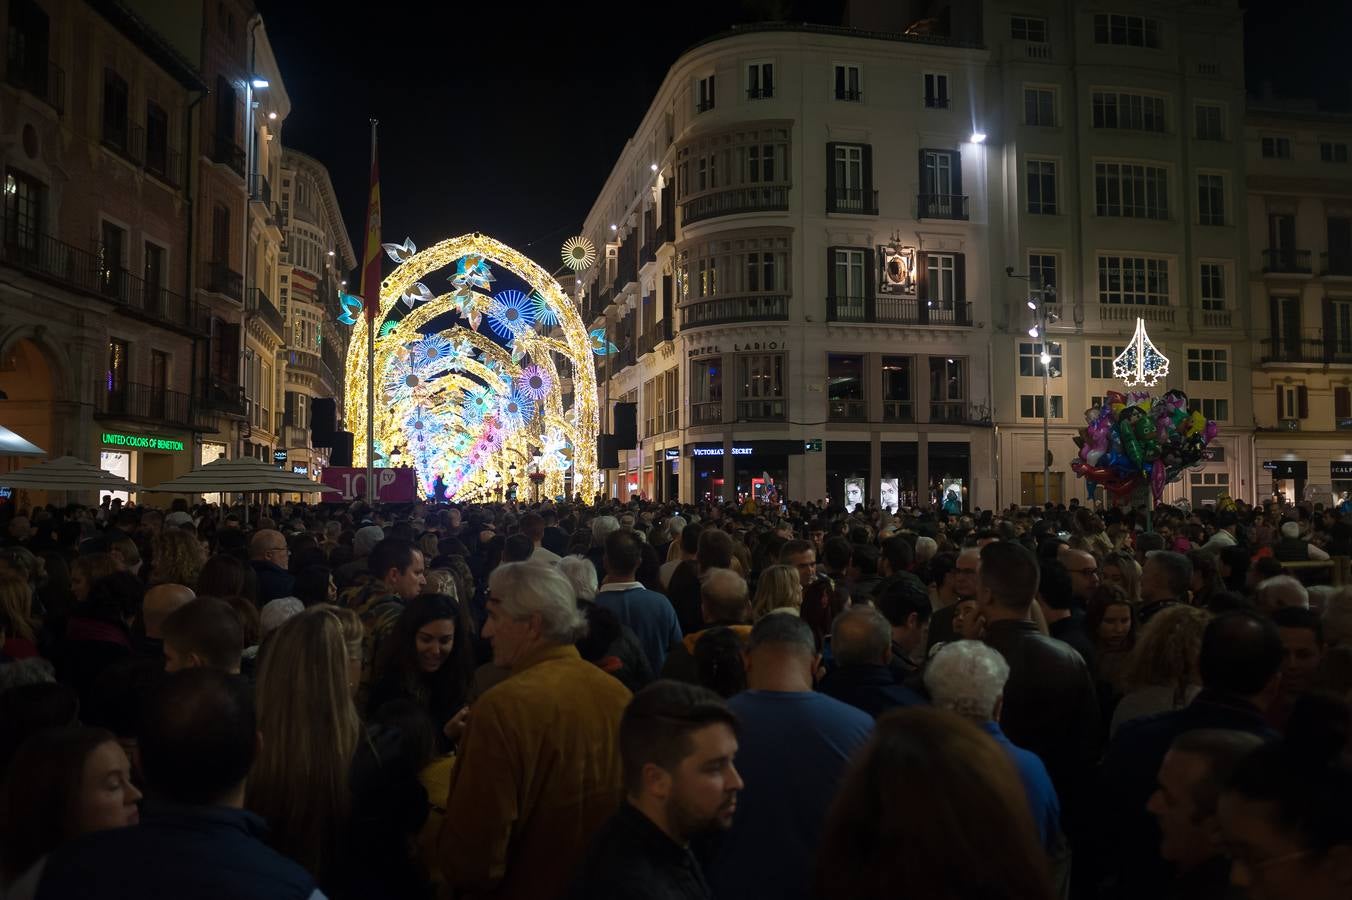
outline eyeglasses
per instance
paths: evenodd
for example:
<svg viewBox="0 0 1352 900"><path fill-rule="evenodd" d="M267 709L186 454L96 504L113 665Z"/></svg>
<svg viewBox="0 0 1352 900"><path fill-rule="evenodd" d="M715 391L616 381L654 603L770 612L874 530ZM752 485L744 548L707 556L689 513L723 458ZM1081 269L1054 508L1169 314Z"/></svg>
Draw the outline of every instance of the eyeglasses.
<svg viewBox="0 0 1352 900"><path fill-rule="evenodd" d="M1100 574L1099 569L1095 568L1086 568L1084 569L1071 569L1067 570L1069 573L1087 576L1098 577Z"/></svg>

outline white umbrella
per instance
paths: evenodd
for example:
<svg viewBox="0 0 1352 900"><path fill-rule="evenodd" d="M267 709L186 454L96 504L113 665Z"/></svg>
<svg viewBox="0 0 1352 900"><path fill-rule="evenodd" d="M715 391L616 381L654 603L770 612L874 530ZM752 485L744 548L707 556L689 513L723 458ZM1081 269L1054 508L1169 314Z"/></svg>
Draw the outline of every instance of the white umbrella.
<svg viewBox="0 0 1352 900"><path fill-rule="evenodd" d="M142 490L139 485L87 463L73 456L64 456L59 458L0 475L0 486L52 490L97 490L136 491Z"/></svg>
<svg viewBox="0 0 1352 900"><path fill-rule="evenodd" d="M0 426L0 456L19 456L28 457L47 456L46 452L10 429Z"/></svg>
<svg viewBox="0 0 1352 900"><path fill-rule="evenodd" d="M211 493L293 493L338 492L336 488L317 483L302 475L283 470L255 458L246 457L238 459L218 459L198 469L145 490L153 492L169 492L190 494Z"/></svg>

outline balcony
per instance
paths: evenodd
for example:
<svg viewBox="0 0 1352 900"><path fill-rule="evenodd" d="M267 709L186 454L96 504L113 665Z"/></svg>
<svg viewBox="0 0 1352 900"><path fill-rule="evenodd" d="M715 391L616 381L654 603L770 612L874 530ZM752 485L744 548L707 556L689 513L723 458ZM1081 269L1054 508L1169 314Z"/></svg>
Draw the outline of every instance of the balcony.
<svg viewBox="0 0 1352 900"><path fill-rule="evenodd" d="M681 329L729 323L763 321L787 321L788 294L751 294L705 299L684 304L681 309Z"/></svg>
<svg viewBox="0 0 1352 900"><path fill-rule="evenodd" d="M938 219L968 221L968 196L952 194L919 194L917 198L917 219Z"/></svg>
<svg viewBox="0 0 1352 900"><path fill-rule="evenodd" d="M910 400L892 400L884 399L883 404L883 421L888 422L896 422L905 423L914 421L914 406Z"/></svg>
<svg viewBox="0 0 1352 900"><path fill-rule="evenodd" d="M925 300L884 295L870 298L860 297L827 297L827 322L852 323L968 327L972 325L972 302Z"/></svg>
<svg viewBox="0 0 1352 900"><path fill-rule="evenodd" d="M145 133L143 128L124 119L120 121L111 120L105 116L102 125L101 141L104 147L112 151L138 167L142 165L145 153Z"/></svg>
<svg viewBox="0 0 1352 900"><path fill-rule="evenodd" d="M715 107L715 103L713 99L702 100L696 103L696 113L702 113L713 110Z"/></svg>
<svg viewBox="0 0 1352 900"><path fill-rule="evenodd" d="M828 413L828 420L834 422L863 422L867 420L866 400L860 398L833 398L829 400Z"/></svg>
<svg viewBox="0 0 1352 900"><path fill-rule="evenodd" d="M827 189L826 212L862 215L878 215L879 211L878 200L878 192L874 190L843 188Z"/></svg>
<svg viewBox="0 0 1352 900"><path fill-rule="evenodd" d="M1263 251L1263 273L1274 274L1312 274L1311 251L1286 248L1270 248Z"/></svg>
<svg viewBox="0 0 1352 900"><path fill-rule="evenodd" d="M932 402L930 404L930 413L929 420L933 423L963 423L969 420L967 403L963 402Z"/></svg>
<svg viewBox="0 0 1352 900"><path fill-rule="evenodd" d="M189 428L193 423L193 409L192 398L188 394L142 383L128 382L109 390L106 383L99 384L95 392L95 417L138 421L154 425L169 425Z"/></svg>
<svg viewBox="0 0 1352 900"><path fill-rule="evenodd" d="M761 399L741 400L737 401L737 420L741 422L762 421L781 421L785 420L786 401L780 397L772 399Z"/></svg>
<svg viewBox="0 0 1352 900"><path fill-rule="evenodd" d="M1329 276L1352 276L1352 251L1344 250L1322 252L1320 256L1321 262L1320 270L1322 275Z"/></svg>
<svg viewBox="0 0 1352 900"><path fill-rule="evenodd" d="M767 211L788 211L788 186L771 186L767 185L733 188L716 191L693 198L682 205L682 225L688 225L700 221L721 216Z"/></svg>
<svg viewBox="0 0 1352 900"><path fill-rule="evenodd" d="M1321 365L1352 365L1352 335L1342 338L1305 338L1294 337L1262 339L1260 358L1261 363L1299 363Z"/></svg>
<svg viewBox="0 0 1352 900"><path fill-rule="evenodd" d="M179 187L182 182L182 156L179 151L166 145L158 145L148 144L146 149L144 166L145 172L172 187Z"/></svg>
<svg viewBox="0 0 1352 900"><path fill-rule="evenodd" d="M238 302L243 300L243 275L230 269L227 263L221 262L204 262L203 267L203 288L207 291L218 294Z"/></svg>
<svg viewBox="0 0 1352 900"><path fill-rule="evenodd" d="M662 343L672 339L671 321L665 319L647 324L646 331L638 338L638 352L640 356L650 352Z"/></svg>
<svg viewBox="0 0 1352 900"><path fill-rule="evenodd" d="M862 102L862 91L858 89L843 89L837 88L834 95L835 100L849 102Z"/></svg>
<svg viewBox="0 0 1352 900"><path fill-rule="evenodd" d="M102 250L87 251L38 232L16 227L16 223L0 218L0 232L4 233L0 246L0 263L13 266L35 276L111 302L122 311L155 324L198 333L205 319L200 306L183 296L146 282L121 268L104 268Z"/></svg>
<svg viewBox="0 0 1352 900"><path fill-rule="evenodd" d="M284 320L280 312L263 290L259 288L253 288L250 293L249 310L268 326L280 340L285 340L285 325Z"/></svg>
<svg viewBox="0 0 1352 900"><path fill-rule="evenodd" d="M226 166L242 178L245 176L246 159L244 150L236 144L233 138L218 134L215 138L210 158L212 162Z"/></svg>
<svg viewBox="0 0 1352 900"><path fill-rule="evenodd" d="M261 203L270 208L272 202L270 184L266 176L259 173L249 175L248 183L250 200Z"/></svg>
<svg viewBox="0 0 1352 900"><path fill-rule="evenodd" d="M773 88L747 88L747 95L748 99L768 99L774 97Z"/></svg>
<svg viewBox="0 0 1352 900"><path fill-rule="evenodd" d="M35 97L50 107L58 114L64 114L65 74L63 69L51 62L38 61L25 65L26 61L11 50L7 64L6 79L9 84Z"/></svg>
<svg viewBox="0 0 1352 900"><path fill-rule="evenodd" d="M288 372L301 372L316 375L321 375L325 367L321 357L317 354L302 350L291 349L287 351Z"/></svg>
<svg viewBox="0 0 1352 900"><path fill-rule="evenodd" d="M200 398L202 408L240 419L246 418L246 405L243 387L219 378L205 378L200 384Z"/></svg>
<svg viewBox="0 0 1352 900"><path fill-rule="evenodd" d="M1118 322L1134 324L1139 317L1149 323L1155 323L1172 325L1175 320L1175 308L1166 305L1098 303L1100 322Z"/></svg>
<svg viewBox="0 0 1352 900"><path fill-rule="evenodd" d="M1053 56L1052 47L1050 43L1028 42L1025 45L1025 55L1028 59L1045 60L1050 60Z"/></svg>
<svg viewBox="0 0 1352 900"><path fill-rule="evenodd" d="M691 426L721 424L723 416L722 409L723 405L721 400L716 401L693 403L691 407Z"/></svg>

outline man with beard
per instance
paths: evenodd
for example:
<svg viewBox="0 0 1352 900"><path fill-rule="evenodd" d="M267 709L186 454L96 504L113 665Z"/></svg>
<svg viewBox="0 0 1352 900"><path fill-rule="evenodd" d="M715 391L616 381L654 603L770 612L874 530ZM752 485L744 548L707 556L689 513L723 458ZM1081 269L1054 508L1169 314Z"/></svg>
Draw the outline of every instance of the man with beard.
<svg viewBox="0 0 1352 900"><path fill-rule="evenodd" d="M571 897L658 900L707 900L711 895L699 864L689 847L690 839L705 832L725 830L731 825L738 791L744 786L732 762L737 750L737 719L720 697L705 688L662 679L637 693L623 714L619 737L626 801L598 833L572 887Z"/></svg>

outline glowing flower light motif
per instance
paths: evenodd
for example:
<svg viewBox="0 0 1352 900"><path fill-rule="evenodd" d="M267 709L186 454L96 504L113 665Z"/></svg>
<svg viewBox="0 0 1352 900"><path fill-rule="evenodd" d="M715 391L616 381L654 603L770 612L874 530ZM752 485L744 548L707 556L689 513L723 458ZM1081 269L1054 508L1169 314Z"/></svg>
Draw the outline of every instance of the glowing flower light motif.
<svg viewBox="0 0 1352 900"><path fill-rule="evenodd" d="M535 406L533 398L523 390L517 389L502 397L499 404L499 413L504 425L513 429L522 427L528 419L533 418Z"/></svg>
<svg viewBox="0 0 1352 900"><path fill-rule="evenodd" d="M503 448L505 440L505 432L499 423L491 419L486 422L486 426L481 439L481 444L489 453L495 453Z"/></svg>
<svg viewBox="0 0 1352 900"><path fill-rule="evenodd" d="M438 334L434 334L409 344L413 364L419 367L440 366L445 365L452 354L452 344L450 340Z"/></svg>
<svg viewBox="0 0 1352 900"><path fill-rule="evenodd" d="M446 351L446 363L452 371L462 370L466 362L473 360L475 351L473 345L463 338L449 345Z"/></svg>
<svg viewBox="0 0 1352 900"><path fill-rule="evenodd" d="M470 255L460 259L457 264L457 273L449 278L456 290L457 295L465 295L470 293L475 287L486 291L491 290L491 283L495 280L488 265L480 255Z"/></svg>
<svg viewBox="0 0 1352 900"><path fill-rule="evenodd" d="M474 388L466 392L463 408L465 421L476 423L482 421L484 417L493 407L493 394L488 388Z"/></svg>
<svg viewBox="0 0 1352 900"><path fill-rule="evenodd" d="M567 240L562 246L562 259L565 265L574 271L583 271L590 268L595 264L597 257L596 248L590 240L582 236L575 236Z"/></svg>
<svg viewBox="0 0 1352 900"><path fill-rule="evenodd" d="M533 291L530 296L531 309L537 324L547 327L559 324L558 316L555 311L538 291Z"/></svg>
<svg viewBox="0 0 1352 900"><path fill-rule="evenodd" d="M492 303L486 311L492 329L502 338L514 337L535 323L529 300L521 291L507 290L494 295Z"/></svg>
<svg viewBox="0 0 1352 900"><path fill-rule="evenodd" d="M540 366L532 364L522 369L518 381L519 387L535 400L542 400L549 394L553 387L553 379L547 370Z"/></svg>
<svg viewBox="0 0 1352 900"><path fill-rule="evenodd" d="M512 363L518 365L525 359L527 355L526 351L519 341L514 339L508 342L507 346L510 351Z"/></svg>
<svg viewBox="0 0 1352 900"><path fill-rule="evenodd" d="M405 306L411 308L420 303L424 303L434 299L434 296L424 283L418 282L408 291L403 295L402 300Z"/></svg>
<svg viewBox="0 0 1352 900"><path fill-rule="evenodd" d="M595 355L602 356L609 354L614 354L618 352L616 345L608 341L606 337L605 328L598 328L589 332L590 343L592 351Z"/></svg>
<svg viewBox="0 0 1352 900"><path fill-rule="evenodd" d="M402 365L395 365L387 374L385 380L385 392L390 395L392 400L399 401L411 398L419 398L425 394L428 384L426 380L410 366Z"/></svg>
<svg viewBox="0 0 1352 900"><path fill-rule="evenodd" d="M406 237L405 241L401 244L391 243L383 243L382 247L394 262L401 264L411 258L417 253L417 249L410 238Z"/></svg>
<svg viewBox="0 0 1352 900"><path fill-rule="evenodd" d="M383 337L387 336L395 330L396 330L399 324L398 320L386 320L380 327L377 332L378 336Z"/></svg>
<svg viewBox="0 0 1352 900"><path fill-rule="evenodd" d="M1169 374L1169 360L1151 342L1146 331L1144 320L1138 317L1134 335L1130 342L1119 356L1114 359L1113 368L1114 378L1120 379L1129 387L1137 385L1152 386Z"/></svg>
<svg viewBox="0 0 1352 900"><path fill-rule="evenodd" d="M339 304L343 311L337 318L338 323L349 325L356 325L355 315L362 310L364 305L360 297L345 293L339 293Z"/></svg>

